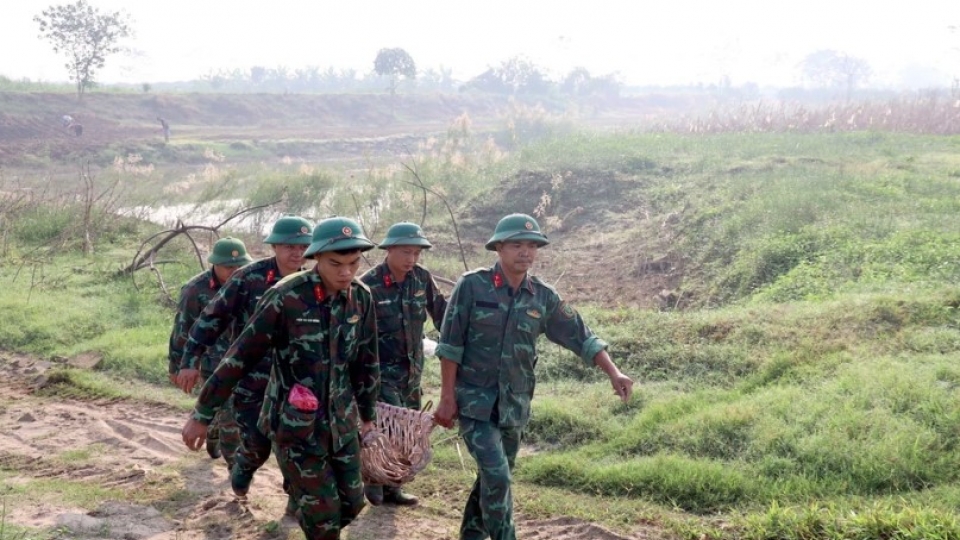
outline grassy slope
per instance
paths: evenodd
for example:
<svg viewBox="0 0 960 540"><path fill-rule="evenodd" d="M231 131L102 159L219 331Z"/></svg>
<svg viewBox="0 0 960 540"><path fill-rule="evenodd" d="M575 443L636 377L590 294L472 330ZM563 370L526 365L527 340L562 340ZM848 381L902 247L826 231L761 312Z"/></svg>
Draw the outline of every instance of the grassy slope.
<svg viewBox="0 0 960 540"><path fill-rule="evenodd" d="M717 522L727 522L724 534L750 538L873 537L897 529L907 538L929 537L935 529L956 538L955 509L960 501L956 453L960 424L954 405L958 397L960 336L957 207L960 203L956 138L855 133L814 135L725 135L711 136L574 134L526 147L491 168L449 173L447 193L460 193L465 237L482 242L490 215L514 209L531 212L547 188L556 202L546 216L566 214L564 204L585 206L585 212L552 235L556 247L595 244L599 229L606 237L586 262L609 287L629 287L637 269L604 263L603 257L639 249L654 251L682 264L682 289L691 308L667 312L580 302L588 321L610 344L615 357L641 384L631 405L616 404L601 378L555 347L544 343L538 397L528 438L533 454L520 459L518 504L525 512L574 515L623 527L653 519L683 535L718 534ZM55 259L41 275L20 271L16 285L0 291L0 309L11 315L0 329L1 346L49 356L100 350L108 374L158 384L164 380L164 347L172 312L158 306L156 289L136 290L130 280L105 277L119 258L80 259L72 255ZM418 482L424 494L441 496L468 482L452 445L439 444L435 464ZM608 199L591 199L574 177L606 179L627 210ZM567 180L511 192L521 178L548 179L575 170ZM455 268L456 253L442 248L430 258L438 267ZM166 275L168 283L182 282L192 271L185 266ZM7 257L0 278L10 284L17 269ZM427 387L435 392L439 374L431 362L427 374ZM439 216L432 216L441 239L449 239ZM443 163L426 163L424 173L442 170Z"/></svg>

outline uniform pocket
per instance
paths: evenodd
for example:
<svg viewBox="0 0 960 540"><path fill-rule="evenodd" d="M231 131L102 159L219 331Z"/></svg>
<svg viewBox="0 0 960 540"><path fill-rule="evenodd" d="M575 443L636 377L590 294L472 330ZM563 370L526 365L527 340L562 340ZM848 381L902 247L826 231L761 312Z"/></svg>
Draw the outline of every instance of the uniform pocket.
<svg viewBox="0 0 960 540"><path fill-rule="evenodd" d="M314 443L315 439L314 432L318 411L302 411L285 401L282 406L276 431L276 444L281 445L309 445Z"/></svg>

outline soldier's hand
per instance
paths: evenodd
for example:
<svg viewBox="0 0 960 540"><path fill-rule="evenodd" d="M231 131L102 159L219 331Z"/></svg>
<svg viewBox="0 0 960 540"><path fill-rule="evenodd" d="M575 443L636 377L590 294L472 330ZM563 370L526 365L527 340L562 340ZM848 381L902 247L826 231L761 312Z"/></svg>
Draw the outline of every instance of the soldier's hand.
<svg viewBox="0 0 960 540"><path fill-rule="evenodd" d="M181 369L176 377L176 385L183 391L189 394L197 383L199 379L199 371L195 369Z"/></svg>
<svg viewBox="0 0 960 540"><path fill-rule="evenodd" d="M206 439L207 431L207 426L191 417L184 426L181 433L184 444L191 450L196 451L203 447Z"/></svg>
<svg viewBox="0 0 960 540"><path fill-rule="evenodd" d="M634 382L627 376L618 371L610 376L610 381L615 393L618 395L623 402L628 402L632 394L632 389Z"/></svg>
<svg viewBox="0 0 960 540"><path fill-rule="evenodd" d="M434 413L434 421L436 424L448 429L452 428L458 415L458 407L455 398L441 398L439 405Z"/></svg>

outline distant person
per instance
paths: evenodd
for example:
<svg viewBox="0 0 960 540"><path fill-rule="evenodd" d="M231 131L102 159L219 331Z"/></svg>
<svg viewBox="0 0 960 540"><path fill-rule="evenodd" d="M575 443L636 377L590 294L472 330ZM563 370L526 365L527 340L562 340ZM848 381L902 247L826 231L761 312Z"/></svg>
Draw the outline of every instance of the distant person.
<svg viewBox="0 0 960 540"><path fill-rule="evenodd" d="M163 118L158 116L157 119L160 122L164 137L165 142L169 142L170 132L170 128L168 122Z"/></svg>
<svg viewBox="0 0 960 540"><path fill-rule="evenodd" d="M82 135L83 131L83 126L79 123L74 121L69 127L68 129L69 129L73 132L76 137L80 137Z"/></svg>

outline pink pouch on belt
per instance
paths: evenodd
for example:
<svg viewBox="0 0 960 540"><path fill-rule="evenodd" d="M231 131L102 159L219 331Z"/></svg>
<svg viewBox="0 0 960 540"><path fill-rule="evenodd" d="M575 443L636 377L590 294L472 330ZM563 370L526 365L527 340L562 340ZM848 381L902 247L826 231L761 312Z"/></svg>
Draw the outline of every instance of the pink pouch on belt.
<svg viewBox="0 0 960 540"><path fill-rule="evenodd" d="M312 391L299 383L296 383L292 388L288 398L289 403L299 410L304 411L316 411L318 408L318 401Z"/></svg>

